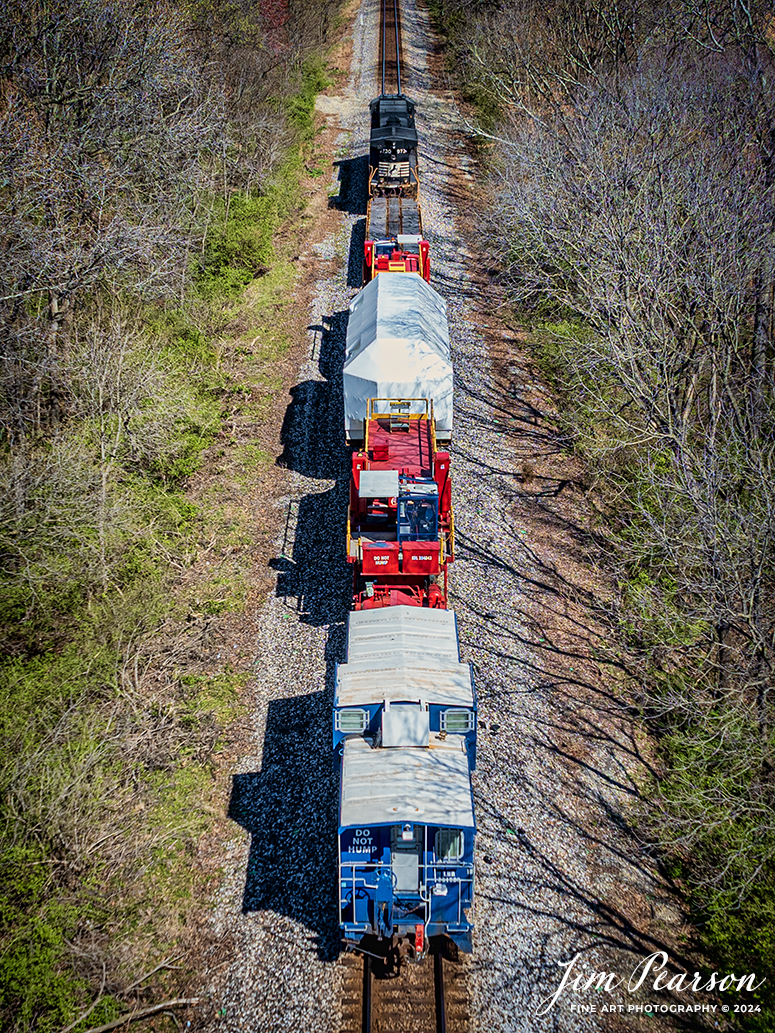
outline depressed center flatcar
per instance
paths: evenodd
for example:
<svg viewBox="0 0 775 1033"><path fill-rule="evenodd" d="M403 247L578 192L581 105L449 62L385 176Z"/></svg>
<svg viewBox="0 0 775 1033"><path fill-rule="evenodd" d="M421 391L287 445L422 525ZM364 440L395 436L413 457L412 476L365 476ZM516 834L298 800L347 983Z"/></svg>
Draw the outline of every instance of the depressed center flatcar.
<svg viewBox="0 0 775 1033"><path fill-rule="evenodd" d="M453 374L446 301L420 277L412 273L396 272L378 276L365 286L350 303L343 376L345 434L348 443L363 443L370 401L374 399L399 399L416 400L417 412L427 399L432 404L436 439L443 443L451 440L453 408Z"/></svg>
<svg viewBox="0 0 775 1033"><path fill-rule="evenodd" d="M414 272L430 283L430 243L424 238L419 199L399 196L370 197L368 202L363 267L363 283L367 283L382 272Z"/></svg>
<svg viewBox="0 0 775 1033"><path fill-rule="evenodd" d="M353 454L346 541L347 559L353 567L355 610L401 605L447 607L447 570L454 557L454 518L451 499L450 455L436 448L432 405L423 399L424 409L418 413L409 411L416 399L370 399L363 447Z"/></svg>
<svg viewBox="0 0 775 1033"><path fill-rule="evenodd" d="M450 611L398 606L383 610L352 613L349 617L347 663L338 666L334 721L334 742L341 766L339 829L340 924L346 941L356 947L364 937L376 937L386 954L422 956L431 936L446 936L465 952L472 951L475 823L470 778L475 761L476 701L471 667L459 662L455 615Z"/></svg>
<svg viewBox="0 0 775 1033"><path fill-rule="evenodd" d="M437 437L451 435L452 374L445 306L437 293L419 277L401 272L378 277L362 290L351 306L344 369L345 424L351 440L360 444L353 455L346 539L347 560L353 567L355 610L401 605L444 608L447 604L448 567L454 560L454 517L451 498L450 455L438 447Z"/></svg>

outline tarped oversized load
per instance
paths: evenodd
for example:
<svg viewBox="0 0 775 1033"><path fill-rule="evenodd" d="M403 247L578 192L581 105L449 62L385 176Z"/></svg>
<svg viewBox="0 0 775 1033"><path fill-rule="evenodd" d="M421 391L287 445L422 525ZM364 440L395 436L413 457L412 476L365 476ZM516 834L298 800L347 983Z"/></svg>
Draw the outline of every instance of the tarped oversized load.
<svg viewBox="0 0 775 1033"><path fill-rule="evenodd" d="M382 273L362 289L350 305L343 378L345 431L348 439L362 440L369 398L428 398L433 400L437 439L447 441L451 438L453 407L453 375L445 301L428 283L415 273Z"/></svg>

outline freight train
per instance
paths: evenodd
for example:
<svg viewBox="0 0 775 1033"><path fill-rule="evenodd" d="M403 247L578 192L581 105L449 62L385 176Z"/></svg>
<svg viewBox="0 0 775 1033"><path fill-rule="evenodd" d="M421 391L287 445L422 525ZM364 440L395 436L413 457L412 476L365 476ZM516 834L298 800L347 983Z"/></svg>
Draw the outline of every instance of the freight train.
<svg viewBox="0 0 775 1033"><path fill-rule="evenodd" d="M455 557L450 453L453 419L453 371L445 301L430 284L430 246L422 231L414 102L400 94L381 96L371 103L370 171L363 287L350 305L343 376L345 437L352 451L345 557L353 570L353 608L348 616L346 660L337 667L333 722L333 747L340 778L338 845L339 921L345 944L394 961L425 956L432 937L444 937L465 952L472 952L475 824L471 776L475 767L477 708L473 669L460 661L456 616L448 605L448 570Z"/></svg>

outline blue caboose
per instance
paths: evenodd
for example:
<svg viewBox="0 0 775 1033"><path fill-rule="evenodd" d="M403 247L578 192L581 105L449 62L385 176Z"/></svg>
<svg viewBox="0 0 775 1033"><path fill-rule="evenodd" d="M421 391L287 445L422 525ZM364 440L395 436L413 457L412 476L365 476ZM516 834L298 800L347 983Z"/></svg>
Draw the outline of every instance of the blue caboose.
<svg viewBox="0 0 775 1033"><path fill-rule="evenodd" d="M346 939L356 944L367 933L395 944L405 939L419 948L430 936L447 935L465 952L472 951L475 826L468 760L459 737L433 738L428 748L373 748L364 738L345 741L342 760L339 841L340 924Z"/></svg>
<svg viewBox="0 0 775 1033"><path fill-rule="evenodd" d="M403 606L350 613L348 625L347 663L338 666L334 718L334 746L341 765L339 840L340 922L346 940L356 943L367 934L388 942L389 949L409 947L421 953L429 936L447 935L466 953L472 950L475 826L470 776L475 761L476 701L471 667L460 662L455 617L451 611Z"/></svg>

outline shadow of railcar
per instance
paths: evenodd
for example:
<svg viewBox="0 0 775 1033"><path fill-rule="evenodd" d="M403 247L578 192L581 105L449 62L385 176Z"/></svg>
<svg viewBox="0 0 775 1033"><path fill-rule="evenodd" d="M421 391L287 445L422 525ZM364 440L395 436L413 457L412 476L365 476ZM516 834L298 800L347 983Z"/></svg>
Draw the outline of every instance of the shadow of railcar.
<svg viewBox="0 0 775 1033"><path fill-rule="evenodd" d="M368 153L352 158L344 159L333 164L338 169L339 193L336 197L329 197L329 207L354 215L365 215L368 201L368 176L369 172Z"/></svg>
<svg viewBox="0 0 775 1033"><path fill-rule="evenodd" d="M330 626L344 622L351 603L351 572L346 560L346 519L349 484L350 463L343 430L342 366L349 312L344 310L324 321L318 366L325 380L307 380L291 389L292 400L286 412L281 434L284 451L277 462L309 478L334 482L330 490L308 494L292 505L289 511L290 539L281 555L269 562L278 573L276 593L286 601L295 598L295 610L303 622L317 626Z"/></svg>
<svg viewBox="0 0 775 1033"><path fill-rule="evenodd" d="M324 380L306 380L293 387L281 433L283 452L278 463L314 481L334 482L327 490L313 492L291 503L287 540L283 552L269 563L278 573L276 594L294 609L301 623L328 628L326 647L326 679L324 691L303 692L308 682L299 674L299 695L269 701L260 771L235 775L228 815L250 833L251 839L242 906L243 912L269 911L290 917L311 931L319 958L331 961L339 952L336 837L338 786L332 763L331 719L336 663L344 660L345 622L351 601L351 572L345 558L346 520L350 464L343 431L342 371L348 312L342 311L323 321L318 366Z"/></svg>
<svg viewBox="0 0 775 1033"><path fill-rule="evenodd" d="M242 906L243 913L268 911L287 916L310 930L319 959L326 961L334 960L340 952L337 903L337 822L338 782L332 756L331 721L336 663L344 659L345 627L343 623L331 625L326 646L326 689L269 702L260 771L234 775L228 815L251 835Z"/></svg>
<svg viewBox="0 0 775 1033"><path fill-rule="evenodd" d="M364 248L366 237L366 219L359 219L352 228L348 260L347 283L348 287L361 288L363 280L363 270Z"/></svg>
<svg viewBox="0 0 775 1033"><path fill-rule="evenodd" d="M271 701L268 710L261 771L234 775L228 816L249 832L251 839L242 906L243 913L267 910L288 916L313 932L317 953L324 961L336 958L339 948L336 903L336 781L332 776L330 727L331 693L326 691Z"/></svg>
<svg viewBox="0 0 775 1033"><path fill-rule="evenodd" d="M361 155L354 158L335 162L339 176L339 195L329 198L329 207L357 216L365 216L367 212L368 198L368 155ZM361 288L363 275L363 252L366 235L366 218L359 218L352 227L347 272L347 287Z"/></svg>

